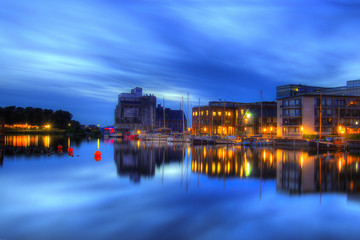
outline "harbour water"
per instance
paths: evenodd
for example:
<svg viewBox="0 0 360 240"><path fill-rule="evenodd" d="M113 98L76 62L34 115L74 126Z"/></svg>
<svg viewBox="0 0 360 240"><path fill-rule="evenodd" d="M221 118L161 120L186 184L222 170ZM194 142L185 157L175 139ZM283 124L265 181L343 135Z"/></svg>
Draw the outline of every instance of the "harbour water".
<svg viewBox="0 0 360 240"><path fill-rule="evenodd" d="M337 152L308 152L267 148L249 148L234 146L198 146L170 144L153 144L139 141L125 142L114 140L92 139L76 140L59 136L6 136L1 156L0 181L3 185L0 189L0 239L233 239L237 238L256 239L357 239L360 233L358 225L360 218L360 181L358 169L360 155ZM19 151L25 147L31 149L52 147L53 151ZM94 151L101 151L101 160L94 161ZM68 145L73 148L73 155L65 153ZM59 144L64 145L63 154L56 151Z"/></svg>

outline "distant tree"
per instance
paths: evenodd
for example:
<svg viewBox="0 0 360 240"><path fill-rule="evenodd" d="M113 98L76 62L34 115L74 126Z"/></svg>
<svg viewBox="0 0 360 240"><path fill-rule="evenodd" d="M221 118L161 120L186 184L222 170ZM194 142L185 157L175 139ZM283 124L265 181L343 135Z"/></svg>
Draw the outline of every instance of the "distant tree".
<svg viewBox="0 0 360 240"><path fill-rule="evenodd" d="M17 124L22 124L37 125L41 126L49 124L56 128L62 129L66 129L72 118L72 114L66 111L60 110L54 111L50 109L46 109L27 107L25 109L21 107L11 106L7 106L9 107L0 108L0 118L3 118L5 123L10 125Z"/></svg>

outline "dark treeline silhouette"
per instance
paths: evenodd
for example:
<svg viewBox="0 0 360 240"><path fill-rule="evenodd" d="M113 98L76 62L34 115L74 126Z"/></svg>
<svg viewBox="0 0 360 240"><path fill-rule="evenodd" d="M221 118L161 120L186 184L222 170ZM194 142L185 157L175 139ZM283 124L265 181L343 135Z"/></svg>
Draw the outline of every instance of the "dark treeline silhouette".
<svg viewBox="0 0 360 240"><path fill-rule="evenodd" d="M74 124L79 125L79 123L71 120L73 115L67 111L59 110L54 111L50 109L46 109L27 107L25 108L13 106L7 106L9 107L0 108L0 117L4 120L5 124L13 125L14 124L23 124L43 126L44 125L50 124L52 128L65 129L67 128L69 124Z"/></svg>

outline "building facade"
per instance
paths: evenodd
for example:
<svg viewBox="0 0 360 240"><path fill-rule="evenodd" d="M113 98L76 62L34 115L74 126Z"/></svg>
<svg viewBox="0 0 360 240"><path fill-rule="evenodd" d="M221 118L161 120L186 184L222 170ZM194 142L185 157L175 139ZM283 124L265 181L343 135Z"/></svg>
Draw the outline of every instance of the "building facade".
<svg viewBox="0 0 360 240"><path fill-rule="evenodd" d="M159 104L156 109L156 114L155 127L158 128L163 128L163 127L172 129L173 131L182 132L187 129L187 120L185 115L183 111L181 110L172 110L169 108L165 108L165 112L163 107ZM164 116L164 112L165 114L165 119ZM165 125L164 123L165 120Z"/></svg>
<svg viewBox="0 0 360 240"><path fill-rule="evenodd" d="M360 119L360 80L358 81L349 81L346 87L327 88L307 87L302 86L305 91L295 87L297 85L286 85L285 87L291 86L292 90L288 91L288 94L284 94L283 86L277 87L277 115L278 119L277 126L277 136L282 137L288 137L301 138L304 134L308 135L319 135L321 126L321 134L324 135L352 133L360 133L359 129ZM317 89L313 93L309 89ZM282 92L279 95L279 88Z"/></svg>
<svg viewBox="0 0 360 240"><path fill-rule="evenodd" d="M192 109L192 128L193 134L198 134L235 135L254 135L262 133L262 134L271 135L276 134L276 115L276 102L236 103L238 102L209 102L209 105L205 106L197 106Z"/></svg>
<svg viewBox="0 0 360 240"><path fill-rule="evenodd" d="M156 109L156 97L150 93L150 95L146 94L143 97L142 88L137 87L133 89L132 88L130 93L121 93L118 97L118 103L115 110L115 119L114 128L118 131L125 130L123 131L136 130L151 130L155 123Z"/></svg>

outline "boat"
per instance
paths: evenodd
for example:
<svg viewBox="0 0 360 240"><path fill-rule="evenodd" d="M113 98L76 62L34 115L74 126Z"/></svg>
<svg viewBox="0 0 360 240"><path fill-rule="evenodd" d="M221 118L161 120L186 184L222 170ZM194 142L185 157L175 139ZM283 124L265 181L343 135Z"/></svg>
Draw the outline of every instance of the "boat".
<svg viewBox="0 0 360 240"><path fill-rule="evenodd" d="M121 132L115 132L111 133L108 135L107 136L110 138L122 138L123 136ZM105 139L106 137L106 135L104 135Z"/></svg>
<svg viewBox="0 0 360 240"><path fill-rule="evenodd" d="M213 137L215 144L233 144L236 138L236 136L234 140L233 138L226 136L221 138L220 136L213 136Z"/></svg>
<svg viewBox="0 0 360 240"><path fill-rule="evenodd" d="M165 141L165 143L170 136L171 138L171 131L173 131L169 128L157 128L159 129L154 129L154 130L147 133L143 135L141 135L141 140L150 141Z"/></svg>
<svg viewBox="0 0 360 240"><path fill-rule="evenodd" d="M136 132L132 131L133 132L127 132L124 136L124 140L129 140L133 141L131 140L136 140L138 139L138 135L140 135Z"/></svg>
<svg viewBox="0 0 360 240"><path fill-rule="evenodd" d="M191 142L191 140L190 136L185 135L181 134L173 134L173 135L167 138L167 142L177 143L186 142Z"/></svg>
<svg viewBox="0 0 360 240"><path fill-rule="evenodd" d="M318 148L321 150L344 150L346 147L345 142L346 142L345 138L341 138L340 137L336 138L328 138L324 140L310 141L309 143L309 147L313 149L317 149Z"/></svg>

